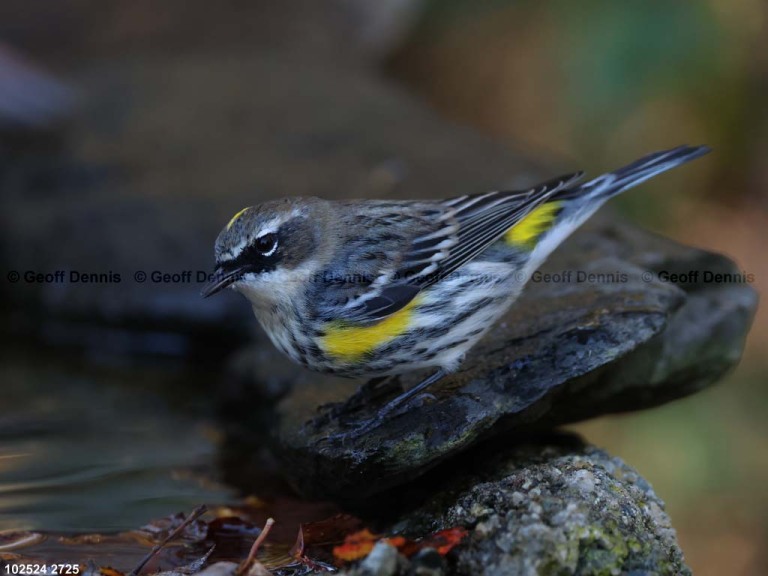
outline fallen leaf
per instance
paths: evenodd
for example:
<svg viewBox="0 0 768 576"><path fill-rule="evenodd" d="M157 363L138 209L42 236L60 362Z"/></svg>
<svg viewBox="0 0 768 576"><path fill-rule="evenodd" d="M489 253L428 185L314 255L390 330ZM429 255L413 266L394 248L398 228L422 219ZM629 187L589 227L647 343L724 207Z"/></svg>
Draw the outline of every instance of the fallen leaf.
<svg viewBox="0 0 768 576"><path fill-rule="evenodd" d="M362 559L368 555L377 541L382 537L374 534L366 528L350 535L348 535L345 539L343 544L333 548L334 557L345 562L350 562Z"/></svg>
<svg viewBox="0 0 768 576"><path fill-rule="evenodd" d="M455 527L440 531L416 542L417 548L411 553L407 553L401 549L401 553L409 557L424 548L433 548L437 550L440 555L444 556L457 545L459 544L468 533L466 529L462 527Z"/></svg>
<svg viewBox="0 0 768 576"><path fill-rule="evenodd" d="M369 554L377 542L382 541L395 547L403 555L410 558L424 548L435 548L439 554L444 556L459 543L467 535L467 529L457 527L440 531L422 539L416 540L410 540L400 536L387 537L374 534L366 528L346 537L342 545L334 547L333 552L335 559L345 562L351 562L363 559Z"/></svg>

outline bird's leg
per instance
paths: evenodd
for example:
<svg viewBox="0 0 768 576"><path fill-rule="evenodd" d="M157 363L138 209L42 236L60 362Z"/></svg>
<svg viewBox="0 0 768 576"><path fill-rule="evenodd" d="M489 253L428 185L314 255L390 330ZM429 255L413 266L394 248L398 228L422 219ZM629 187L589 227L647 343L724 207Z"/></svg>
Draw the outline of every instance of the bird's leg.
<svg viewBox="0 0 768 576"><path fill-rule="evenodd" d="M321 415L315 418L315 423L325 423L337 418L347 422L354 419L353 413L373 404L378 400L389 395L393 388L397 388L399 384L399 377L388 375L369 379L358 388L354 394L345 401L326 404L320 407Z"/></svg>
<svg viewBox="0 0 768 576"><path fill-rule="evenodd" d="M441 368L414 386L393 399L377 411L374 419L381 419L392 413L425 390L430 386L447 375L447 372Z"/></svg>
<svg viewBox="0 0 768 576"><path fill-rule="evenodd" d="M340 422L340 423L351 430L327 437L326 440L343 440L358 436L380 426L390 416L437 381L447 375L446 370L440 369L429 376L413 387L399 395L377 410L371 418L359 420Z"/></svg>
<svg viewBox="0 0 768 576"><path fill-rule="evenodd" d="M325 441L339 440L344 441L361 435L380 426L394 413L433 384L448 374L443 368L430 375L410 389L397 396L378 409L371 417L360 420L354 420L350 418L340 418L340 424L349 430L336 434L324 437ZM320 417L314 419L315 426L325 424L330 420L327 413ZM374 384L380 385L379 378ZM342 412L337 412L336 416L341 416Z"/></svg>
<svg viewBox="0 0 768 576"><path fill-rule="evenodd" d="M370 379L360 386L356 392L344 403L346 407L354 410L363 406L368 405L390 394L392 390L400 387L399 375L388 375Z"/></svg>

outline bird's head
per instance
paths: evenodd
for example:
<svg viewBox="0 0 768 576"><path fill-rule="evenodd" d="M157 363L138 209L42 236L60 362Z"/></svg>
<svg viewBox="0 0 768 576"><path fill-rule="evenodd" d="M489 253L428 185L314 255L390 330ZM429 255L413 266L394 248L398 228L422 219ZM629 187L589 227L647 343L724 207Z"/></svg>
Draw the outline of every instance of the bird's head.
<svg viewBox="0 0 768 576"><path fill-rule="evenodd" d="M308 198L287 198L245 208L234 215L218 236L215 245L216 265L213 278L202 290L202 296L208 297L229 286L245 295L254 306L269 304L282 297L290 297L318 264L319 253L325 244L319 220L324 217L324 201Z"/></svg>

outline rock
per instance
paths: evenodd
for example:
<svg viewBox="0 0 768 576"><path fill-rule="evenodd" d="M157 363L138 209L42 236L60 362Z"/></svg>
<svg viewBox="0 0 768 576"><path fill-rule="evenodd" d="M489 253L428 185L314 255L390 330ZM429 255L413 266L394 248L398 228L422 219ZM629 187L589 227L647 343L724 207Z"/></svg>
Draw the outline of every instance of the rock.
<svg viewBox="0 0 768 576"><path fill-rule="evenodd" d="M643 574L670 575L689 574L663 503L639 474L620 460L602 451L566 437L501 449L498 445L471 459L472 466L467 472L455 474L427 503L401 520L397 526L405 531L424 528L439 529L461 526L471 528L470 535L449 555L452 575L489 576L563 574Z"/></svg>
<svg viewBox="0 0 768 576"><path fill-rule="evenodd" d="M340 572L340 576L445 576L447 568L445 560L435 549L425 548L414 555L410 560L398 553L398 549L387 543L380 540L366 558L357 566ZM318 576L325 572L317 572Z"/></svg>
<svg viewBox="0 0 768 576"><path fill-rule="evenodd" d="M369 554L362 562L357 570L352 573L358 576L395 576L398 568L398 552L396 548L384 542L378 542Z"/></svg>
<svg viewBox="0 0 768 576"><path fill-rule="evenodd" d="M707 275L724 274L737 281L739 270L726 257L683 246L628 226L611 225L589 229L574 235L530 282L522 298L472 351L459 372L431 387L432 400L412 404L377 428L357 435L339 422L363 418L387 397L365 398L362 407L352 402L318 412L318 403L345 400L356 384L301 372L300 383L280 405L278 452L293 485L304 494L340 500L362 499L417 477L442 461L496 435L509 438L606 413L642 409L676 399L710 385L737 362L756 307L756 294L750 286L734 281L706 281ZM669 274L699 270L699 283L677 284L665 279ZM404 385L415 384L423 374L402 378ZM344 432L343 439L327 439Z"/></svg>
<svg viewBox="0 0 768 576"><path fill-rule="evenodd" d="M402 556L399 571L383 573L401 576L521 576L619 574L690 575L663 503L644 479L634 470L621 461L571 435L549 435L515 444L496 442L441 465L409 487L393 491L378 498L371 516L379 518L383 533L415 536L461 526L468 529L468 534L444 559L428 548L423 554L431 559L425 567L418 554L405 563ZM340 572L340 576L357 576L368 573L361 566ZM376 547L387 547L387 555L397 557L393 548L381 544Z"/></svg>
<svg viewBox="0 0 768 576"><path fill-rule="evenodd" d="M436 549L432 548L425 548L417 553L410 561L409 576L443 576L446 572L446 563L444 559Z"/></svg>

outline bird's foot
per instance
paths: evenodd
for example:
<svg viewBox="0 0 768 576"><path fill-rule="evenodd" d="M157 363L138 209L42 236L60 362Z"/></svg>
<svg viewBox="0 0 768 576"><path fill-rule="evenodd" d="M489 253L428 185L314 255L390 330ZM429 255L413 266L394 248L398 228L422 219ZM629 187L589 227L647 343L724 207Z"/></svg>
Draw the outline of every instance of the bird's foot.
<svg viewBox="0 0 768 576"><path fill-rule="evenodd" d="M359 413L381 404L387 398L396 396L401 390L399 376L384 376L371 379L366 382L349 398L342 402L324 404L319 409L319 414L312 421L312 425L316 428L329 424L331 421L338 420L341 424L350 426L361 419Z"/></svg>
<svg viewBox="0 0 768 576"><path fill-rule="evenodd" d="M326 411L307 424L317 432L335 420L342 431L322 437L324 441L353 441L383 425L392 419L407 412L413 412L415 402L420 406L430 399L434 400L434 396L425 392L429 386L436 382L447 374L444 370L440 369L429 376L413 387L390 400L383 406L375 410L372 415L366 417L361 415L362 409L371 407L370 391L378 392L383 397L382 391L391 392L392 386L384 384L393 379L377 379L366 384L367 391L360 390L361 394L356 394L346 402L339 405L326 406Z"/></svg>
<svg viewBox="0 0 768 576"><path fill-rule="evenodd" d="M356 418L350 414L338 418L338 422L343 431L326 436L322 439L329 442L342 442L355 440L387 423L392 419L415 410L436 399L433 394L425 393L414 395L411 389L380 408L369 418ZM421 384L417 388L422 389Z"/></svg>

